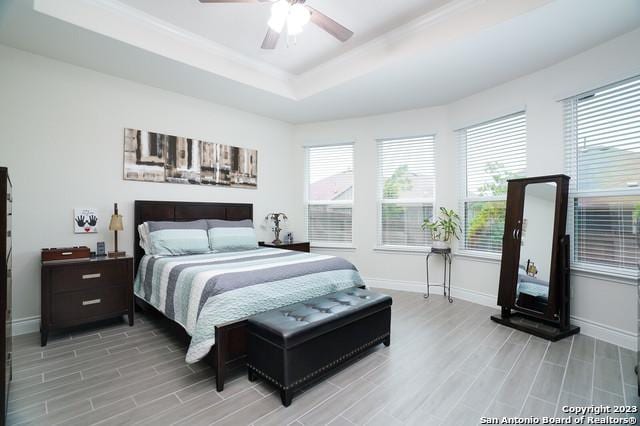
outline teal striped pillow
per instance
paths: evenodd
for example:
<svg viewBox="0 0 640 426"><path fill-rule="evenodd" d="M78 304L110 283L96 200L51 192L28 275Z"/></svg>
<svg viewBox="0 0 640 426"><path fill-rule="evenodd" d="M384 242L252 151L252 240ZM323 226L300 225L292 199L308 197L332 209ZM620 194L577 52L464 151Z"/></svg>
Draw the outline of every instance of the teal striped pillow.
<svg viewBox="0 0 640 426"><path fill-rule="evenodd" d="M151 249L151 253L155 255L178 255L206 253L210 251L208 238L206 221L202 220L201 221L183 222L148 222L149 232L149 239L148 243Z"/></svg>
<svg viewBox="0 0 640 426"><path fill-rule="evenodd" d="M211 250L218 252L237 251L255 249L258 247L257 237L254 229L249 227L219 227L209 229L208 231L210 246Z"/></svg>

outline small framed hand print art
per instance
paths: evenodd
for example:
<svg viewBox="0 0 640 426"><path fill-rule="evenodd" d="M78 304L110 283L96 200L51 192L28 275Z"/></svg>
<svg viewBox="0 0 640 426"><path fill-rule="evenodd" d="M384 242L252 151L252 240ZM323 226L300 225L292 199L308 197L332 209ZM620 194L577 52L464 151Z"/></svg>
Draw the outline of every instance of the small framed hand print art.
<svg viewBox="0 0 640 426"><path fill-rule="evenodd" d="M78 234L93 233L97 233L98 219L97 210L93 208L74 208L74 233Z"/></svg>

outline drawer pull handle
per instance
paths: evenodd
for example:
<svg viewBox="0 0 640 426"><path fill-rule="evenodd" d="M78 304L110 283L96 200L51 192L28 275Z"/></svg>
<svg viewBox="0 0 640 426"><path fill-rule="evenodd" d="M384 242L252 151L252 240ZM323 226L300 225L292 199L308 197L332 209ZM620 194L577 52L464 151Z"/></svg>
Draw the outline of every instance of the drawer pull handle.
<svg viewBox="0 0 640 426"><path fill-rule="evenodd" d="M62 252L61 255L64 256L68 256L73 254L73 252Z"/></svg>
<svg viewBox="0 0 640 426"><path fill-rule="evenodd" d="M101 303L101 299L94 299L92 300L86 300L82 302L82 305L85 306L90 305L97 304Z"/></svg>
<svg viewBox="0 0 640 426"><path fill-rule="evenodd" d="M87 279L92 279L99 278L101 277L101 273L95 273L91 274L86 274L82 275L82 279L86 280Z"/></svg>

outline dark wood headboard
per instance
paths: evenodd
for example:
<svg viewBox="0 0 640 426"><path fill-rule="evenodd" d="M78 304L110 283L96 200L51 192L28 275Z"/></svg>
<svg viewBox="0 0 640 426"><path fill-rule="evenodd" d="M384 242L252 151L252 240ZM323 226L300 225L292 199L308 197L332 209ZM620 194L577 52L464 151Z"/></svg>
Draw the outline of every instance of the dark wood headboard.
<svg viewBox="0 0 640 426"><path fill-rule="evenodd" d="M253 219L253 204L230 203L190 202L166 201L144 201L136 200L134 206L134 271L137 273L139 261L144 255L144 251L139 244L140 239L137 226L147 221L188 221L200 219L213 219L234 220Z"/></svg>

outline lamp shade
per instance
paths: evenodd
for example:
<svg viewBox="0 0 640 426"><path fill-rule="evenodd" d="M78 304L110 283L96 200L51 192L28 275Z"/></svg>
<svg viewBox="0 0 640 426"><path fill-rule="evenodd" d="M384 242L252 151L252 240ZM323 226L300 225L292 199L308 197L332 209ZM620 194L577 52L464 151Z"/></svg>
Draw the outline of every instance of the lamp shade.
<svg viewBox="0 0 640 426"><path fill-rule="evenodd" d="M123 229L123 219L122 215L118 214L113 214L110 221L109 228L110 231L122 231Z"/></svg>

